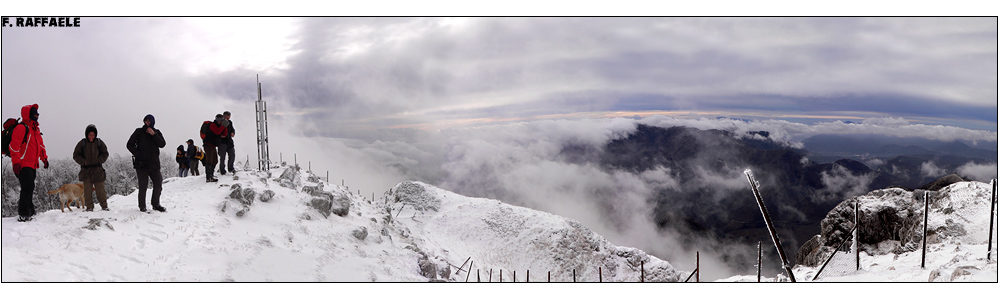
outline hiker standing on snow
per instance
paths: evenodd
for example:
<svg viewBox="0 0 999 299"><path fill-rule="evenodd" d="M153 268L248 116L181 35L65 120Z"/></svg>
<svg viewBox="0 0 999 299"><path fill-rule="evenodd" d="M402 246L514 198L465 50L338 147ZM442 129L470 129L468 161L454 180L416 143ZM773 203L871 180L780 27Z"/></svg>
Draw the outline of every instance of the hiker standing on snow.
<svg viewBox="0 0 999 299"><path fill-rule="evenodd" d="M93 211L94 207L93 192L96 191L98 201L102 210L108 211L107 198L104 183L106 179L106 173L102 165L109 157L109 153L105 143L101 139L97 138L97 129L95 125L91 124L85 128L85 138L78 142L74 150L73 158L81 167L79 174L79 180L83 182L84 188L84 204L88 212Z"/></svg>
<svg viewBox="0 0 999 299"><path fill-rule="evenodd" d="M228 135L227 126L223 125L224 118L221 114L217 114L214 121L203 124L202 131L203 138L204 143L205 157L203 161L205 163L206 171L206 182L217 182L218 180L214 175L214 170L219 161L218 147L221 141L221 136Z"/></svg>
<svg viewBox="0 0 999 299"><path fill-rule="evenodd" d="M222 114L224 119L222 124L228 131L228 133L221 135L221 140L218 146L219 164L220 162L219 170L220 174L224 176L227 172L231 173L235 173L234 166L234 142L232 138L234 137L235 131L230 120L232 114L228 111L226 111ZM226 165L226 157L228 154L228 165Z"/></svg>
<svg viewBox="0 0 999 299"><path fill-rule="evenodd" d="M39 166L39 160L41 160L45 169L49 168L48 158L38 123L38 104L23 106L21 111L23 122L14 128L9 147L13 170L20 183L21 190L18 205L19 222L30 221L36 213L32 198L35 186L36 170Z"/></svg>
<svg viewBox="0 0 999 299"><path fill-rule="evenodd" d="M163 181L159 156L159 149L165 147L166 143L165 139L160 131L154 128L155 122L155 118L150 114L143 118L144 126L136 129L128 140L126 147L133 156L133 166L136 170L138 182L138 204L141 212L146 212L145 197L150 177L153 182L153 189L151 201L154 210L162 212L167 210L160 205L160 195L162 191L162 181Z"/></svg>
<svg viewBox="0 0 999 299"><path fill-rule="evenodd" d="M189 169L190 169L190 161L187 157L186 151L184 149L183 145L179 145L177 149L176 160L179 170L178 177L186 177Z"/></svg>
<svg viewBox="0 0 999 299"><path fill-rule="evenodd" d="M196 176L200 175L199 170L199 164L201 160L197 156L198 151L192 139L187 140L187 145L186 155L190 162L190 172L192 176Z"/></svg>

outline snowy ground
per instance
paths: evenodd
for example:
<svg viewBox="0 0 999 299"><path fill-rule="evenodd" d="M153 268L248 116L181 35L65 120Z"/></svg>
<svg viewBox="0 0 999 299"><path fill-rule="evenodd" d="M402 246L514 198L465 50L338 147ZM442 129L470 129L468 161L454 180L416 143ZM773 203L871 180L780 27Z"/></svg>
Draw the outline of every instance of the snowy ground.
<svg viewBox="0 0 999 299"><path fill-rule="evenodd" d="M615 246L576 222L559 216L505 204L495 200L465 197L423 183L405 182L376 198L351 193L345 186L325 185L322 190L340 196L348 196L353 203L349 215L324 217L308 205L311 197L301 187L313 187L304 173L295 188L286 187L262 173L240 172L238 180L224 175L218 184L206 184L203 177L174 178L165 182L162 202L169 212L145 214L137 211L136 194L109 198L110 212L43 212L30 223L19 223L13 218L2 218L2 291L38 291L33 287L8 282L406 282L487 280L490 268L495 282L502 268L504 282L511 281L516 270L518 283L526 280L527 269L531 271L531 282L546 281L549 270L555 282L569 282L575 269L579 282L614 281L637 282L643 261L648 281L673 281L686 278L691 273L675 270L670 264L632 248ZM996 260L985 261L986 233L974 233L962 238L947 239L928 245L927 269L920 268L920 252L871 256L861 255L862 271L853 271L849 256L841 253L818 282L927 282L932 275L942 281L997 282ZM840 292L823 293L831 284L813 284L804 288L787 284L751 284L762 288L733 283L721 288L653 284L647 285L565 284L497 289L493 286L467 287L420 287L417 293L387 293L420 297L467 292L491 299L503 294L575 294L588 297L665 291L664 287L685 296L707 292L745 297L764 297L778 285L781 292L816 292L811 297L830 297ZM227 197L234 182L258 192L273 190L276 196L268 202L253 202L244 216L236 216L241 204ZM987 205L968 206L968 202L981 201L981 184L951 192L970 219L987 212ZM275 289L244 285L238 289L213 286L208 290L247 295L275 294ZM950 292L950 287L935 287L926 291L918 287L907 287L890 294ZM798 281L812 281L816 268L794 267ZM714 281L719 282L756 282L755 274ZM428 278L421 266L421 258L436 267L435 278ZM987 223L966 224L969 231L980 231ZM93 219L105 219L107 224L87 229ZM362 240L353 235L362 226L369 233ZM167 291L202 295L185 287ZM270 177L277 178L284 169L275 169ZM362 285L359 292L370 292L371 285ZM964 287L959 292L976 289Z"/></svg>
<svg viewBox="0 0 999 299"><path fill-rule="evenodd" d="M577 281L597 281L602 274L605 281L637 281L644 261L647 281L677 280L681 274L665 262L635 249L615 246L574 221L546 213L503 204L493 200L463 197L422 183L407 182L376 199L350 193L347 187L326 184L321 191L350 198L352 203L349 215L324 217L308 204L314 196L302 190L318 185L303 172L292 189L276 181L284 168L272 170L271 180L264 173L240 172L238 180L231 176L221 176L218 183L206 184L203 177L173 178L165 182L161 200L168 212L139 213L135 195L109 197L110 212L46 211L29 223L19 223L13 218L2 218L2 282L398 282L487 280L499 281L501 276L506 281L524 281L530 269L532 281L546 281L550 270L553 281L572 281L572 270L577 270ZM268 202L254 201L244 216L236 216L243 205L230 198L230 186L237 183L246 189L275 191L275 197ZM359 229L367 232L363 239L353 236ZM97 219L105 220L94 227L89 224ZM470 265L479 277L469 275ZM429 276L424 266L434 268Z"/></svg>

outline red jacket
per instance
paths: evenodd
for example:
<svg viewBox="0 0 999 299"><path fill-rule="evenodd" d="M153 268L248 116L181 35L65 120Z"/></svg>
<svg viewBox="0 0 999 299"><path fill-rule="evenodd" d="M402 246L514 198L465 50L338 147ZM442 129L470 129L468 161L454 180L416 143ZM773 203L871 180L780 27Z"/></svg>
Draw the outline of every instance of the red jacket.
<svg viewBox="0 0 999 299"><path fill-rule="evenodd" d="M228 127L220 125L214 121L209 124L209 131L215 135L211 136L205 139L205 143L215 146L219 146L223 137L221 136L228 136L229 134Z"/></svg>
<svg viewBox="0 0 999 299"><path fill-rule="evenodd" d="M13 132L10 147L11 156L13 164L20 164L21 167L39 168L39 160L46 161L48 157L39 127L38 122L30 119L30 110L33 108L38 109L38 104L22 106L22 120L29 128L29 133L26 139L25 138L25 126L17 125ZM25 140L24 143L20 143L21 140Z"/></svg>

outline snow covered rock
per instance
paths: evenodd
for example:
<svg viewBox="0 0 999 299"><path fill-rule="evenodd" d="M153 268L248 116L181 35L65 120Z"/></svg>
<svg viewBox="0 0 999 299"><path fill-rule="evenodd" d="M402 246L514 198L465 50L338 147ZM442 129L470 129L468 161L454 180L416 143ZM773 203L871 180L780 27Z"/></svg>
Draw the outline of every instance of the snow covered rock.
<svg viewBox="0 0 999 299"><path fill-rule="evenodd" d="M512 280L513 271L522 272L517 281L524 281L528 269L534 275L545 275L550 272L553 281L571 281L574 269L579 281L597 281L601 268L604 281L623 281L639 282L644 268L644 281L680 281L682 273L676 270L667 262L651 256L638 249L616 246L576 221L547 213L502 203L496 200L466 197L419 182L402 182L389 191L391 214L402 213L393 223L408 228L399 241L413 242L428 257L427 262L438 259L457 266L470 257L474 268L469 272L504 269L505 281ZM423 262L418 266L429 274L430 264ZM536 276L531 281L544 281Z"/></svg>
<svg viewBox="0 0 999 299"><path fill-rule="evenodd" d="M273 199L275 195L276 195L274 191L268 189L262 192L260 198L258 199L262 202L268 202L272 199Z"/></svg>
<svg viewBox="0 0 999 299"><path fill-rule="evenodd" d="M87 226L81 227L84 229L93 230L97 230L100 228L105 227L110 230L114 232L114 229L112 225L106 219L102 218L91 218L93 219L89 219Z"/></svg>
<svg viewBox="0 0 999 299"><path fill-rule="evenodd" d="M313 197L310 201L310 206L320 212L323 216L327 218L332 214L342 217L345 217L349 212L351 204L350 199L345 196L337 195L327 192L323 192L319 196Z"/></svg>
<svg viewBox="0 0 999 299"><path fill-rule="evenodd" d="M921 266L921 256L925 201L929 204L926 230L927 256L927 272L923 281L982 281L974 277L984 271L980 270L975 261L984 259L984 252L971 254L961 248L970 245L984 248L988 239L991 196L991 186L987 183L966 181L953 183L937 191L918 190L911 192L896 188L877 190L847 200L833 209L821 223L821 233L807 242L799 249L798 264L805 267L818 267L825 261L838 245L851 238L848 234L854 225L854 205L859 202L859 247L861 251L861 261L887 256L893 261L903 256L917 258L915 262L887 265L883 267ZM847 243L843 249L849 250L851 243ZM847 254L849 260L853 263L853 255ZM955 248L944 252L941 248ZM866 267L882 267L875 264Z"/></svg>
<svg viewBox="0 0 999 299"><path fill-rule="evenodd" d="M286 188L297 189L297 187L302 185L301 179L301 175L297 166L293 167L286 168L278 178L277 180L281 185L281 186Z"/></svg>
<svg viewBox="0 0 999 299"><path fill-rule="evenodd" d="M355 229L352 233L353 236L359 240L364 240L367 236L368 234L367 227L362 226L361 228Z"/></svg>

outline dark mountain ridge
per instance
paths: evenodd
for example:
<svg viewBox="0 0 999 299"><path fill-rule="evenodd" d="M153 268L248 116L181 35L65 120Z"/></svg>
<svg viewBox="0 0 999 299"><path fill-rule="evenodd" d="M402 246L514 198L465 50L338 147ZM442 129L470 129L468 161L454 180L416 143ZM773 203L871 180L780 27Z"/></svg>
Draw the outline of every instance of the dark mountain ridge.
<svg viewBox="0 0 999 299"><path fill-rule="evenodd" d="M637 173L659 167L667 167L679 184L679 188L660 188L650 200L655 203L654 218L659 226L679 229L724 240L754 243L768 238L766 227L742 170L751 169L761 184L761 194L787 248L795 248L819 231L819 223L826 214L844 199L876 189L897 186L911 190L932 182L940 176L922 175L923 164L932 161L940 170L949 172L970 161L988 161L962 156L933 154L942 149L954 149L966 154L981 152L962 143L927 143L939 145L931 150L912 144L902 146L875 142L857 145L857 138L838 139L828 135L811 141L829 142L823 147L848 153L864 150L912 153L918 155L893 157L875 170L856 160L839 159L826 163L815 163L806 159L812 152L793 148L766 138L770 134L756 131L753 138L744 138L722 130L702 130L685 127L663 128L639 124L635 132L624 138L611 141L601 149L585 146L565 146L561 155L567 162L597 161L601 167Z"/></svg>

